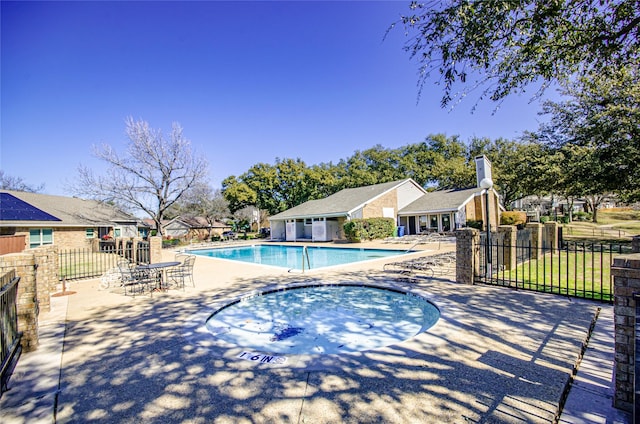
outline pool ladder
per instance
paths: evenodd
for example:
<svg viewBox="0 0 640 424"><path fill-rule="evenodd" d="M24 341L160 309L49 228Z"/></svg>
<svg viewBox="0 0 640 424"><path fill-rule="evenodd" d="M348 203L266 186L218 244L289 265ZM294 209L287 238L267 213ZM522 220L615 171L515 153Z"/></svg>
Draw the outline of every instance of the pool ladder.
<svg viewBox="0 0 640 424"><path fill-rule="evenodd" d="M303 246L302 253L302 271L304 274L305 268L305 257L308 269L310 269L310 261L309 257L308 248L307 246Z"/></svg>

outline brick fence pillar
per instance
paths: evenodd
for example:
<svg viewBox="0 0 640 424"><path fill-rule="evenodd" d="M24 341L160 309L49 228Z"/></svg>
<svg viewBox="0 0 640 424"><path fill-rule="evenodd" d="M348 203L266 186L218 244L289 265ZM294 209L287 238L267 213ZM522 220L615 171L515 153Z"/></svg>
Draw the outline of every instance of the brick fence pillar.
<svg viewBox="0 0 640 424"><path fill-rule="evenodd" d="M38 320L39 310L36 277L36 262L33 252L21 252L23 253L8 254L0 257L0 272L4 273L10 269L15 269L16 276L21 278L18 284L17 311L18 319L18 330L23 333L21 341L21 345L24 352L29 352L35 350L39 344L38 333Z"/></svg>
<svg viewBox="0 0 640 424"><path fill-rule="evenodd" d="M525 227L531 231L530 241L531 239L531 246L532 250L531 254L539 257L542 253L541 249L543 245L543 230L544 226L540 223L527 223Z"/></svg>
<svg viewBox="0 0 640 424"><path fill-rule="evenodd" d="M498 248L499 264L504 265L504 270L508 271L515 268L517 266L516 255L517 227L512 225L502 225L498 227L498 232L499 236L502 241L502 248Z"/></svg>
<svg viewBox="0 0 640 424"><path fill-rule="evenodd" d="M544 247L548 248L553 249L560 247L559 244L559 224L555 221L553 221L544 223Z"/></svg>
<svg viewBox="0 0 640 424"><path fill-rule="evenodd" d="M59 261L57 248L50 246L44 246L29 250L33 254L36 267L36 278L38 302L39 309L46 312L50 312L50 295L56 291L59 280L58 271L58 265Z"/></svg>
<svg viewBox="0 0 640 424"><path fill-rule="evenodd" d="M474 275L479 274L479 254L480 234L479 230L470 228L456 229L456 282L464 284L474 284Z"/></svg>
<svg viewBox="0 0 640 424"><path fill-rule="evenodd" d="M614 378L615 387L614 392L614 407L631 412L634 408L635 353L636 307L637 303L633 294L640 294L640 254L632 254L621 257L615 257L611 269L611 273L614 278L615 355Z"/></svg>
<svg viewBox="0 0 640 424"><path fill-rule="evenodd" d="M150 263L156 263L162 261L162 236L152 236L148 238L149 242Z"/></svg>

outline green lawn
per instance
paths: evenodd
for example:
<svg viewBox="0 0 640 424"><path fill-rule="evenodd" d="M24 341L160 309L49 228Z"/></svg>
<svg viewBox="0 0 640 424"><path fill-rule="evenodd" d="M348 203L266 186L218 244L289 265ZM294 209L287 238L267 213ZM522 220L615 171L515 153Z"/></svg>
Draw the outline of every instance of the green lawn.
<svg viewBox="0 0 640 424"><path fill-rule="evenodd" d="M613 280L610 273L611 264L614 258L618 253L563 250L546 254L521 264L511 271L497 271L498 280L513 281L520 288L592 299L601 299L607 301L613 300Z"/></svg>

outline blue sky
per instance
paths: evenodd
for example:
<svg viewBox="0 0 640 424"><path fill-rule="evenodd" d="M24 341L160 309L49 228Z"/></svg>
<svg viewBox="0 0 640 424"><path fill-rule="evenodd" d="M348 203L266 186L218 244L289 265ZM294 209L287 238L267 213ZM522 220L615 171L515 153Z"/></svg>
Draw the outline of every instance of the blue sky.
<svg viewBox="0 0 640 424"><path fill-rule="evenodd" d="M511 96L494 115L494 105L486 101L472 114L473 100L462 102L452 111L440 109L441 87L435 83L426 85L418 102L418 67L402 49L406 39L400 27L383 40L387 27L408 11L409 1L329 1L61 2L1 1L1 114L0 167L5 173L35 186L44 183L46 194L70 194L64 188L76 178L79 164L101 169L102 164L91 156L91 145L107 143L123 153L126 140L124 134L126 117L141 119L168 134L173 122L180 123L192 146L210 162L210 182L215 189L228 175L239 175L258 162L274 163L276 158L300 158L309 165L343 159L377 144L392 148L422 141L430 134L459 135L465 142L474 136L516 138L526 130L535 130L542 118L537 115L538 103L529 104L529 97Z"/></svg>

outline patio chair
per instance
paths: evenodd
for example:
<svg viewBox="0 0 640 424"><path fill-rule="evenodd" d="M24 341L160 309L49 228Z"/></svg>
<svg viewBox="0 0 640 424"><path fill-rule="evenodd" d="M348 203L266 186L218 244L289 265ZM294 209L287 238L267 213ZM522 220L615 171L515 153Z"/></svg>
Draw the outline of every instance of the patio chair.
<svg viewBox="0 0 640 424"><path fill-rule="evenodd" d="M167 272L167 276L169 280L173 281L176 285L181 286L184 291L185 288L185 284L188 279L191 283L194 288L195 284L193 277L193 269L196 257L192 255L180 254L175 255L175 260L181 262L181 264L168 270Z"/></svg>
<svg viewBox="0 0 640 424"><path fill-rule="evenodd" d="M155 277L144 271L138 270L134 267L127 260L118 261L118 269L120 270L122 285L123 286L125 295L133 295L134 297L138 294L142 294L147 290L152 295L152 289L156 282Z"/></svg>

